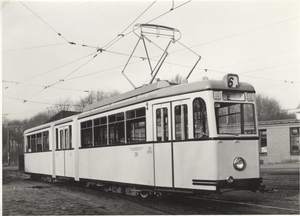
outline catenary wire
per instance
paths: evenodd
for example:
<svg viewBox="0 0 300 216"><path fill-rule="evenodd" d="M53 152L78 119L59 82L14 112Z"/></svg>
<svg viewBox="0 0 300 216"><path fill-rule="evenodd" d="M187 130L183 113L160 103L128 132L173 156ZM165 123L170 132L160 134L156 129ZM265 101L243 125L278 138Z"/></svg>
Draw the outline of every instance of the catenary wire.
<svg viewBox="0 0 300 216"><path fill-rule="evenodd" d="M162 14L147 22L145 23L147 24L159 18L160 18L165 15L174 10L179 8L188 3L192 1L190 0L186 2L185 2L178 6L174 8L172 8L168 11ZM125 36L127 36L127 35L132 33L134 31L133 30L129 31L129 32L125 34L121 34L122 37L119 37L120 33L114 40L116 40L112 42L112 40L109 45L108 47L108 43L105 47L105 49L107 49L113 45L117 42L122 38Z"/></svg>
<svg viewBox="0 0 300 216"><path fill-rule="evenodd" d="M296 48L295 48L288 50L272 54L264 56L259 57L254 59L249 60L237 63L224 66L212 69L215 70L216 70L229 67L238 65L254 61L269 57L274 56L285 53L293 51L299 49L299 47L298 47Z"/></svg>
<svg viewBox="0 0 300 216"><path fill-rule="evenodd" d="M144 14L154 5L155 2L156 4L156 0L150 4L151 5L147 7L136 19L132 22L119 34L118 35L117 37L112 40L104 46L102 47L105 49L109 48L112 44L116 43L119 39L125 36L124 33L130 26Z"/></svg>
<svg viewBox="0 0 300 216"><path fill-rule="evenodd" d="M16 49L6 50L1 51L3 52L8 52L19 51L32 49L41 48L56 46L61 45L66 45L66 43L57 43L59 44L54 44L44 45L31 47Z"/></svg>
<svg viewBox="0 0 300 216"><path fill-rule="evenodd" d="M38 15L27 6L22 2L21 1L19 2L23 5L36 16L44 23L54 31L67 42L72 45L77 45L85 47L93 48L93 49L97 48L97 47L84 44L78 44L75 42L73 42L64 37L63 35L56 30L46 22Z"/></svg>
<svg viewBox="0 0 300 216"><path fill-rule="evenodd" d="M69 43L69 40L68 40L62 35L51 26L46 22L39 16L33 11L22 2L20 0L20 3L30 11L36 16L44 23L54 31L67 42Z"/></svg>
<svg viewBox="0 0 300 216"><path fill-rule="evenodd" d="M50 70L32 77L22 81L18 82L14 81L15 83L16 84L6 87L8 88L15 85L26 82L33 79L41 76L56 70L64 67L71 64L81 60L92 55L94 55L98 52L94 52L89 54L74 60L65 64Z"/></svg>
<svg viewBox="0 0 300 216"><path fill-rule="evenodd" d="M21 83L16 81L12 81L2 80L2 82L7 83L12 83L24 85L33 86L45 88L49 88L51 86L45 86L36 84L28 83ZM87 92L89 92L89 90L75 89L67 88L57 87L53 87L52 85L52 88L56 89L60 89L72 91ZM16 96L18 96L12 92L8 90L8 87L4 87L4 89L10 92Z"/></svg>
<svg viewBox="0 0 300 216"><path fill-rule="evenodd" d="M35 94L23 101L23 103L19 105L16 109L20 107L20 106L33 98L37 95L44 91L44 90L48 89L53 86L59 84L57 83L62 83L60 82L65 81L61 79L61 80L52 84L48 86L46 86ZM69 74L66 77L70 75L79 69L83 66L90 62L92 60L98 55L96 54L93 58L89 60L82 65L77 68L77 69L73 71ZM13 111L15 110L14 108Z"/></svg>
<svg viewBox="0 0 300 216"><path fill-rule="evenodd" d="M294 17L284 20L270 24L263 26L252 29L246 31L231 35L220 38L205 42L191 46L188 47L191 48L192 48L208 44L223 40L234 37L248 33L259 30L272 26L286 22L296 19L298 19L300 16L295 16L297 17ZM177 51L170 52L170 54L173 53L180 52L186 49L181 49L179 50L175 50Z"/></svg>
<svg viewBox="0 0 300 216"><path fill-rule="evenodd" d="M168 11L151 20L147 22L147 24L152 22L157 19L158 19L174 10L179 8L185 5L186 4L191 2L191 0L188 1L183 3L174 8L173 6L169 11Z"/></svg>

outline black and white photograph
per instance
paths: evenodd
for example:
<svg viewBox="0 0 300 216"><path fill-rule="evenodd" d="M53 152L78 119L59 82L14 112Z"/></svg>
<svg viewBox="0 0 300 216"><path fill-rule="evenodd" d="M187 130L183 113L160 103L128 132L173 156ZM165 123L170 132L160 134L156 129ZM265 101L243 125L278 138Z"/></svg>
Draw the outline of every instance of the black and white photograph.
<svg viewBox="0 0 300 216"><path fill-rule="evenodd" d="M218 0L90 0L64 0L60 1L40 0L3 0L1 4L2 94L2 185L1 210L3 215L299 215L300 120L300 0Z"/></svg>

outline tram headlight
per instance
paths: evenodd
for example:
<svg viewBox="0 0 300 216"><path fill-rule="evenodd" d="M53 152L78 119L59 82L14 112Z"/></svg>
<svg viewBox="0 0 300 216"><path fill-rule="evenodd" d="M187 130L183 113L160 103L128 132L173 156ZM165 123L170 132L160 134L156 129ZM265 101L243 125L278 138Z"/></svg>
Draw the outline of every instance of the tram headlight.
<svg viewBox="0 0 300 216"><path fill-rule="evenodd" d="M245 169L246 165L246 163L244 159L240 157L236 157L233 162L233 165L236 170L241 171Z"/></svg>
<svg viewBox="0 0 300 216"><path fill-rule="evenodd" d="M247 99L249 102L253 102L255 99L255 97L253 93L248 93L247 95Z"/></svg>

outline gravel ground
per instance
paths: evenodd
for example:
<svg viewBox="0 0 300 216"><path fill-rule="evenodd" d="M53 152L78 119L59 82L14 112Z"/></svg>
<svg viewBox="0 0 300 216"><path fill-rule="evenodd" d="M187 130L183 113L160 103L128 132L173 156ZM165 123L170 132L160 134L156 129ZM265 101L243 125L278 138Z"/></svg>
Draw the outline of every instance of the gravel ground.
<svg viewBox="0 0 300 216"><path fill-rule="evenodd" d="M2 187L3 191L3 215L143 215L188 214L206 215L225 214L289 214L300 214L299 207L299 163L293 163L289 164L266 164L261 166L261 175L267 188L274 189L271 193L260 194L247 191L236 191L220 195L198 196L192 199L182 196L177 196L169 198L143 200L142 198L103 192L101 189L87 188L81 184L74 182L73 183L61 181L54 183L50 183L46 181L37 181L31 179L16 167L3 167L3 183Z"/></svg>
<svg viewBox="0 0 300 216"><path fill-rule="evenodd" d="M142 214L151 215L162 214L161 211L144 206L116 197L97 192L86 193L85 188L79 187L66 187L65 185L70 183L59 182L61 183L51 183L40 181L36 181L26 178L29 177L14 169L13 169L3 171L3 215L63 215L67 214L72 215L121 215L119 214L134 215Z"/></svg>

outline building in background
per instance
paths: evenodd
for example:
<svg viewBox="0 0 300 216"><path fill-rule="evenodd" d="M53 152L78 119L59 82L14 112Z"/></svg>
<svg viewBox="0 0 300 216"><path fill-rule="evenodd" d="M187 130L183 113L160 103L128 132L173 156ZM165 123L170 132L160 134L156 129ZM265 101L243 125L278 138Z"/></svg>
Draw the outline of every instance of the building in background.
<svg viewBox="0 0 300 216"><path fill-rule="evenodd" d="M259 122L260 152L260 157L261 163L278 163L299 162L299 151L300 129L300 119L295 119L291 120L283 120L267 121Z"/></svg>
<svg viewBox="0 0 300 216"><path fill-rule="evenodd" d="M289 109L288 112L290 114L295 114L296 115L296 119L300 119L300 102L298 106L296 107L298 108L293 109Z"/></svg>

